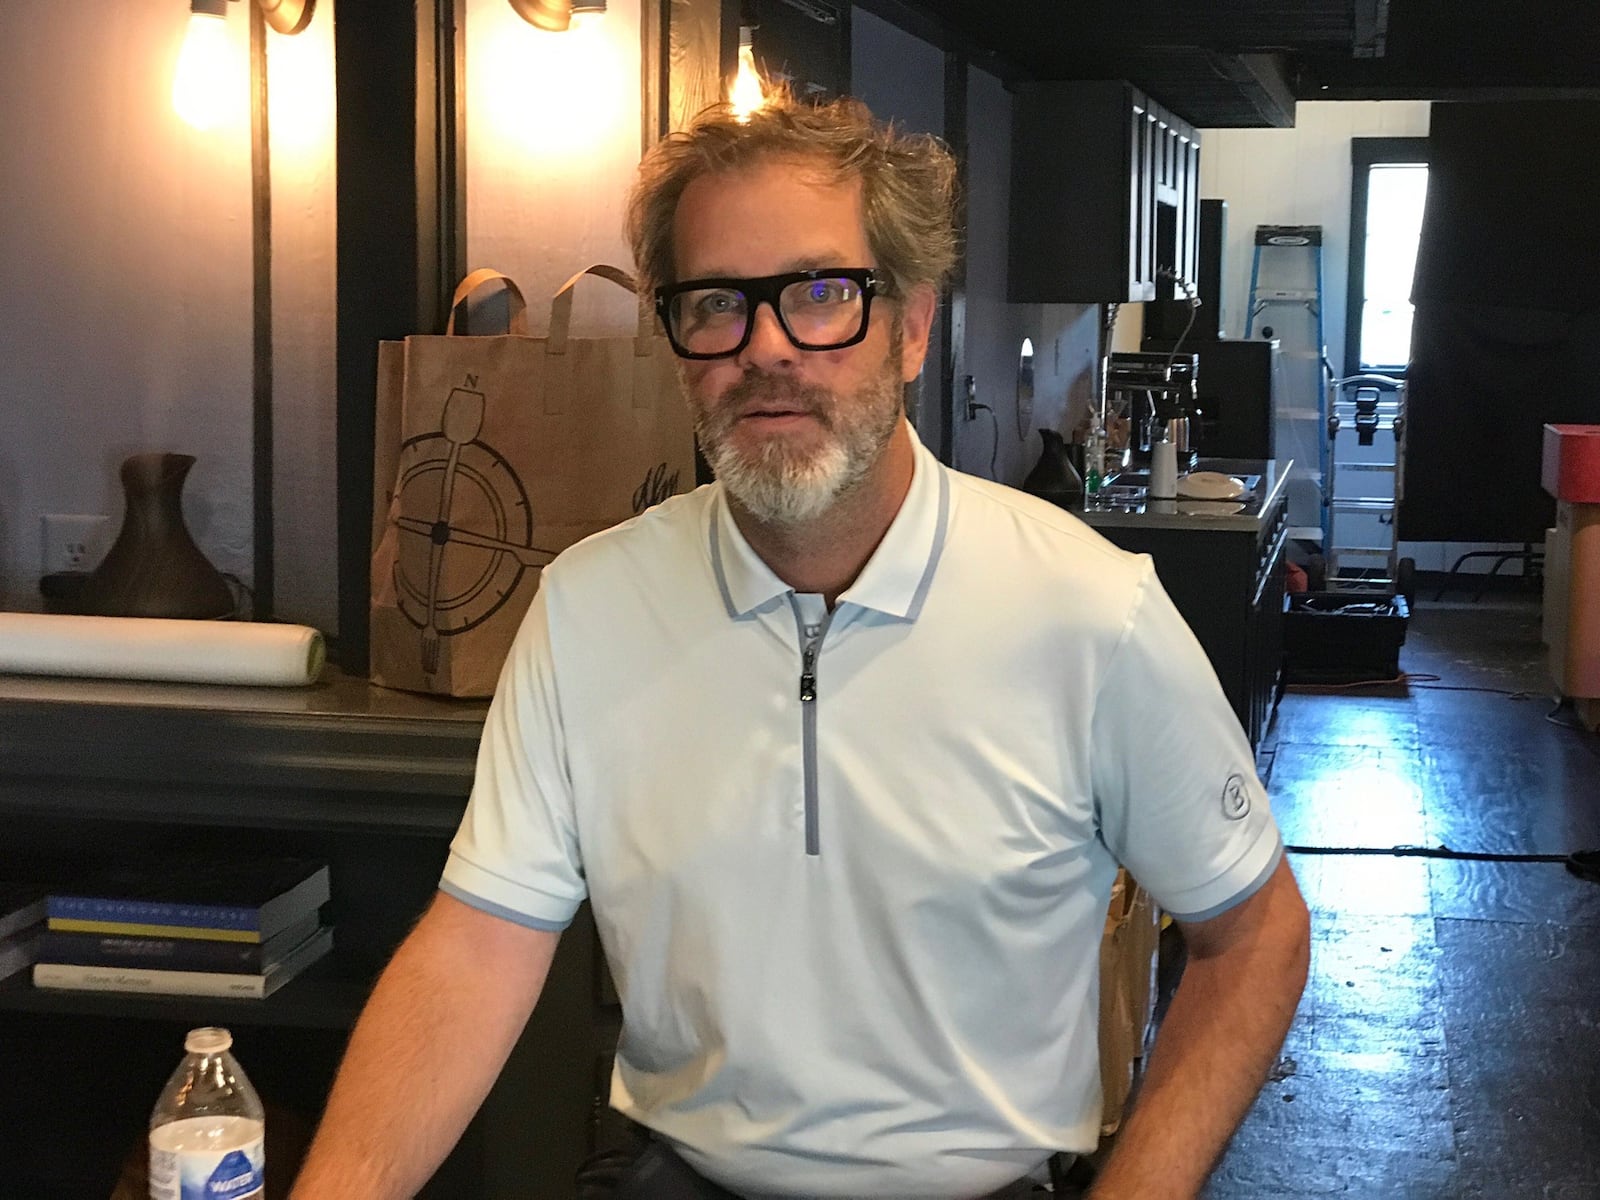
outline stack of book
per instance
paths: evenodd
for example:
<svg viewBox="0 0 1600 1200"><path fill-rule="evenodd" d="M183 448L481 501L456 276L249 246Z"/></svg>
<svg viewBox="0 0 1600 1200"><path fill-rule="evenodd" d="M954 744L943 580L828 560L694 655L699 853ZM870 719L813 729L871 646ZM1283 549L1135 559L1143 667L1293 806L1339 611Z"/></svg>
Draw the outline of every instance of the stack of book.
<svg viewBox="0 0 1600 1200"><path fill-rule="evenodd" d="M53 892L45 900L47 930L40 940L32 980L40 988L259 998L265 998L332 949L332 929L321 921L321 906L330 898L328 866L303 858L178 858L157 868L116 871L77 889Z"/></svg>
<svg viewBox="0 0 1600 1200"><path fill-rule="evenodd" d="M20 971L35 961L38 944L44 929L46 906L46 893L44 887L30 884L0 881L0 981Z"/></svg>

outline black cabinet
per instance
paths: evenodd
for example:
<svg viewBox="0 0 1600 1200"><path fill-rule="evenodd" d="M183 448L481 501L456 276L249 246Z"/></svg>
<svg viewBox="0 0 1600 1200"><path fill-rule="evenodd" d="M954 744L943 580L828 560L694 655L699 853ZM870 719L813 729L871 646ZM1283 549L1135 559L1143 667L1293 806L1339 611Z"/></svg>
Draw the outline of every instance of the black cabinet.
<svg viewBox="0 0 1600 1200"><path fill-rule="evenodd" d="M1254 747L1268 724L1281 669L1287 509L1281 487L1262 513L1259 528L1205 528L1203 523L1103 523L1090 512L1085 518L1114 544L1132 552L1150 554L1162 585L1207 654L1228 699Z"/></svg>
<svg viewBox="0 0 1600 1200"><path fill-rule="evenodd" d="M1129 84L1117 80L1028 83L1017 88L1013 112L1009 297L1018 302L1124 302L1182 298L1173 276L1195 281L1198 269L1199 217L1199 137L1195 130Z"/></svg>
<svg viewBox="0 0 1600 1200"><path fill-rule="evenodd" d="M0 678L0 876L54 882L100 866L160 857L181 846L236 853L311 853L329 861L332 896L323 913L336 932L333 953L264 1001L36 991L23 971L0 985L0 1192L41 1198L108 1195L122 1162L142 1148L150 1106L181 1055L183 1031L196 1024L222 1024L234 1030L238 1055L268 1104L270 1159L274 1136L316 1121L348 1033L376 974L432 896L470 787L485 706L408 696L337 676L312 689L251 689ZM422 1197L570 1196L575 1166L592 1149L616 1022L603 991L597 942L586 909L562 940L540 1004L487 1102Z"/></svg>

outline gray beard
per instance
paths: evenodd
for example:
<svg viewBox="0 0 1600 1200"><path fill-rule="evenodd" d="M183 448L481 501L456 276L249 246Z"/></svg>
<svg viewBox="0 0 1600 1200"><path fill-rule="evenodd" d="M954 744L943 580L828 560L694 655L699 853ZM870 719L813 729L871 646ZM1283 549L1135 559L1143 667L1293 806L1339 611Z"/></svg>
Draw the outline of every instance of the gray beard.
<svg viewBox="0 0 1600 1200"><path fill-rule="evenodd" d="M696 431L709 464L731 497L757 521L768 525L793 527L814 521L860 484L882 455L903 413L902 386L896 373L886 369L849 397L837 399L823 389L805 387L780 376L750 375L730 390L716 412L696 415ZM820 418L830 436L820 449L802 454L774 439L752 455L737 450L726 435L730 422L724 417L757 396L797 401Z"/></svg>

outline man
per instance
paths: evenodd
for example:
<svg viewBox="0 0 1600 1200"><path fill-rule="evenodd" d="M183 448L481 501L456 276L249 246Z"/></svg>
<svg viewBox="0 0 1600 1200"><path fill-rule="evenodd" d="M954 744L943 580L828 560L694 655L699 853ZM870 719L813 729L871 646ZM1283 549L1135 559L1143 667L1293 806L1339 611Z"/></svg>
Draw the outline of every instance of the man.
<svg viewBox="0 0 1600 1200"><path fill-rule="evenodd" d="M1183 924L1189 957L1134 1110L1093 1193L1100 1200L1194 1196L1261 1084L1304 986L1308 923L1243 736L1205 659L1143 560L1114 549L1066 512L944 468L915 440L900 401L925 356L938 286L953 257L950 160L934 143L885 131L851 101L816 110L781 102L744 123L716 110L647 156L629 216L636 257L678 353L700 440L720 480L568 550L548 571L510 657L485 730L476 784L436 900L385 972L356 1030L297 1198L410 1196L438 1164L488 1089L538 996L560 931L588 896L625 1011L612 1102L659 1138L645 1165L711 1196L965 1198L1024 1194L1053 1152L1094 1150L1099 1126L1096 961L1110 887L1119 861ZM627 1195L667 1194L640 1180Z"/></svg>

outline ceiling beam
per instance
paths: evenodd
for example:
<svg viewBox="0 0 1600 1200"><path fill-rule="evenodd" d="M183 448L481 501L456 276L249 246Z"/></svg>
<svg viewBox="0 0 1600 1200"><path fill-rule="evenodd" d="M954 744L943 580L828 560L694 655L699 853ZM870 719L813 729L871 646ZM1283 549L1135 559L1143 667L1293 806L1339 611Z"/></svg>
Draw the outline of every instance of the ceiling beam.
<svg viewBox="0 0 1600 1200"><path fill-rule="evenodd" d="M1265 126L1277 128L1290 128L1294 126L1296 111L1296 98L1288 77L1286 59L1280 54L1243 54L1237 59L1247 78L1240 81L1241 92L1260 115Z"/></svg>
<svg viewBox="0 0 1600 1200"><path fill-rule="evenodd" d="M1388 30L1389 0L1354 0L1353 10L1354 24L1354 36L1352 46L1352 56L1356 58L1382 58L1386 54Z"/></svg>

